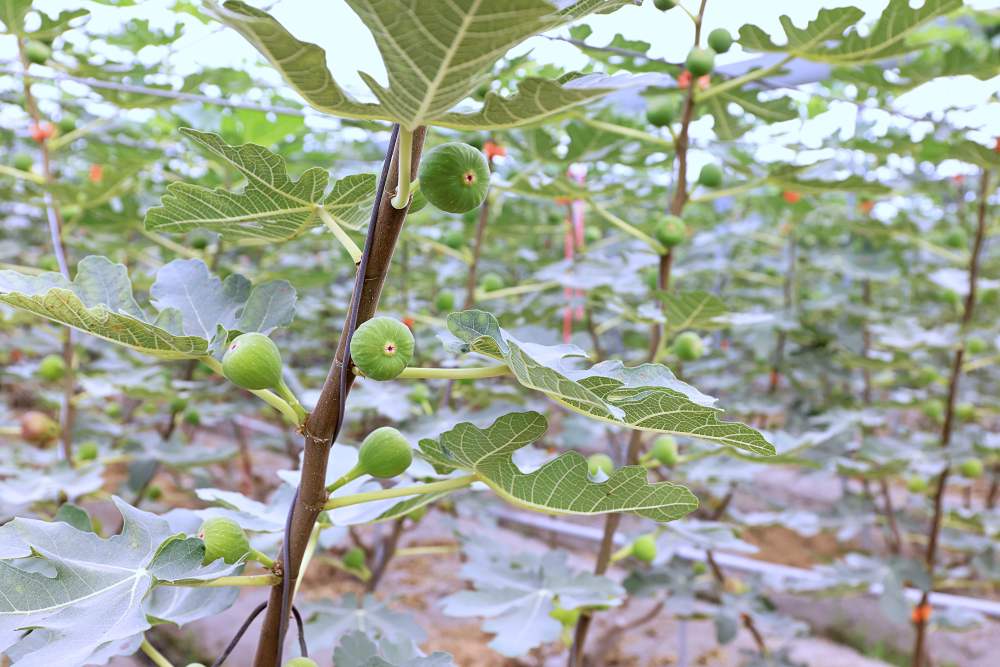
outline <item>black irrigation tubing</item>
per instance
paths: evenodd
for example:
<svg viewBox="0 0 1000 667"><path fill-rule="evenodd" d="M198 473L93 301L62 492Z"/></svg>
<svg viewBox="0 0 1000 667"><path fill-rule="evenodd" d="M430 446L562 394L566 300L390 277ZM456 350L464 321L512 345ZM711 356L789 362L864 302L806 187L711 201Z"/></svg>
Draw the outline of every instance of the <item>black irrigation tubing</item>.
<svg viewBox="0 0 1000 667"><path fill-rule="evenodd" d="M369 226L361 259L358 265L348 317L346 350L339 374L339 405L337 418L331 438L331 444L335 442L343 425L346 402L347 374L351 366L349 354L350 342L357 325L357 320L367 267L375 236L377 219L391 162L398 138L399 124L394 124L386 151L370 217ZM291 595L291 579L288 575L289 571L291 531L292 519L298 496L297 488L286 518L282 550L282 561L285 567L282 579L281 613L279 619L279 628L276 659L280 665L288 622L288 613Z"/></svg>
<svg viewBox="0 0 1000 667"><path fill-rule="evenodd" d="M231 641L220 656L212 663L211 667L220 667L230 655L253 622L268 605L267 600L257 606L246 619ZM300 653L302 657L308 657L308 649L305 636L303 619L300 613L296 607L292 606L292 612L296 621Z"/></svg>

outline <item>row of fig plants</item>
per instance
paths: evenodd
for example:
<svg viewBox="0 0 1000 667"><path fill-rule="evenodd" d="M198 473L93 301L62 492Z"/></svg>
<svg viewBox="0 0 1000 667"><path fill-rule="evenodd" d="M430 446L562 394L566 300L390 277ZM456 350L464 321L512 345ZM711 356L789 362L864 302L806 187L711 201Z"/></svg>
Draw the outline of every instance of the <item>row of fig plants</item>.
<svg viewBox="0 0 1000 667"><path fill-rule="evenodd" d="M85 49L60 37L83 19L82 11L48 17L23 2L7 3L0 19L18 44L21 123L6 144L33 147L0 168L9 196L34 208L9 214L47 222L48 240L12 255L28 267L0 272L0 300L10 306L8 375L39 394L19 416L20 448L5 483L4 511L18 517L1 527L4 652L17 664L94 664L141 650L158 666L172 664L152 628L223 614L246 586L270 591L219 655L177 655L222 664L258 617L254 665L309 665L309 651L333 650L337 666L453 664L446 654L419 651L425 632L374 596L407 536L430 531L425 515L454 515L469 587L443 600L446 616L482 618L493 649L511 657L563 642L570 665L605 664L616 636L661 617L713 618L720 644L744 632L754 643L747 664L796 665L781 641L805 628L775 610L766 587L720 565L719 552L755 550L733 526L755 535L781 525L808 537L823 529L859 545L807 584L826 591L882 587L888 617L914 624L913 665L923 664L929 626L960 628L979 620L941 608L932 618L928 591L959 581L986 588L996 579L990 554L996 492L995 411L976 399L996 392L996 288L988 278L989 199L999 155L933 118L934 135L917 144L904 132L860 133L827 164L759 163L752 152L769 124L799 120L802 95L767 91L796 62L826 63L834 76L809 99L808 115L822 114L822 104L891 105L899 94L939 76L996 72L977 20L932 49L933 22L959 8L960 2L891 3L862 37L856 8L825 9L803 29L787 23L782 47L753 25L738 30L743 50L781 54L767 66L731 76L713 70L734 39L726 29L702 30L711 2L690 9L656 1L656 20L692 23L692 51L680 66L649 55L650 45L620 36L601 47L580 20L626 2L413 3L349 0L379 46L388 84L363 76L376 102L357 101L333 80L320 47L298 40L270 15L242 2L210 3L208 17L245 36L310 107L340 124L307 125L296 102L281 97L241 104L200 94L207 80L231 96L258 88L250 74L212 69L170 90L136 84L161 72L133 62L96 67ZM558 552L542 556L487 549L482 527L512 514L504 506L556 515L601 516L592 574ZM748 511L739 502L748 487L760 498L764 465L841 477L845 492L829 511ZM532 36L553 31L591 58L592 73L565 73L505 54ZM36 97L47 77L72 76L117 109L163 107L153 121L115 118L92 101ZM361 581L366 596L309 601L310 568ZM127 51L177 39L139 22L106 41ZM642 596L655 599L647 613L588 642L591 627ZM956 159L977 169L975 191L938 175ZM754 428L726 417L706 392L722 394ZM62 325L27 343L38 316ZM100 498L111 500L121 517L87 513ZM893 78L878 63L910 55ZM986 470L993 482L981 497L972 482Z"/></svg>

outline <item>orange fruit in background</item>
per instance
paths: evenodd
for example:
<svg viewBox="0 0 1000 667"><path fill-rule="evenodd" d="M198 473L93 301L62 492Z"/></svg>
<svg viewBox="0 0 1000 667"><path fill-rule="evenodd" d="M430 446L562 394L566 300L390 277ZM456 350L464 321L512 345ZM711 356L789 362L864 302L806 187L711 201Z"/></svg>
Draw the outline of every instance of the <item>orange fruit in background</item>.
<svg viewBox="0 0 1000 667"><path fill-rule="evenodd" d="M44 142L53 136L55 130L52 124L47 122L40 123L33 123L30 128L30 137L39 144Z"/></svg>
<svg viewBox="0 0 1000 667"><path fill-rule="evenodd" d="M859 208L862 213L866 214L870 214L873 209L875 205L874 201L866 199L859 201Z"/></svg>
<svg viewBox="0 0 1000 667"><path fill-rule="evenodd" d="M919 605L914 607L911 613L911 619L914 624L923 624L928 622L931 616L932 610L931 605L927 604Z"/></svg>
<svg viewBox="0 0 1000 667"><path fill-rule="evenodd" d="M797 192L793 191L783 191L782 195L784 199L787 203L792 204L798 203L801 199L801 195Z"/></svg>
<svg viewBox="0 0 1000 667"><path fill-rule="evenodd" d="M486 141L483 147L483 151L487 158L487 159L492 161L496 157L506 157L507 152L505 147L492 141Z"/></svg>
<svg viewBox="0 0 1000 667"><path fill-rule="evenodd" d="M102 165L98 164L92 164L90 167L88 176L90 181L93 183L100 183L103 179L103 169Z"/></svg>

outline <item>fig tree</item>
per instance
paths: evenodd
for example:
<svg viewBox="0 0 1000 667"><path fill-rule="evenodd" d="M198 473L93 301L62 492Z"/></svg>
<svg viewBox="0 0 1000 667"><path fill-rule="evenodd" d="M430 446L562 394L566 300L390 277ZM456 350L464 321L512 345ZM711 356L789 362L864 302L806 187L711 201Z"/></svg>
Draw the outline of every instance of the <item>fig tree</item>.
<svg viewBox="0 0 1000 667"><path fill-rule="evenodd" d="M715 50L705 48L696 48L691 49L686 60L686 68L693 76L698 77L711 73L714 67Z"/></svg>
<svg viewBox="0 0 1000 667"><path fill-rule="evenodd" d="M650 563L656 558L657 552L657 548L655 536L651 534L646 534L639 537L632 543L631 550L631 554L637 559L643 562Z"/></svg>
<svg viewBox="0 0 1000 667"><path fill-rule="evenodd" d="M249 542L244 530L236 521L225 517L213 517L204 521L197 535L205 543L205 554L203 560L203 564L207 565L221 558L228 564L232 564L249 555L251 550Z"/></svg>
<svg viewBox="0 0 1000 667"><path fill-rule="evenodd" d="M60 433L60 425L45 413L38 411L28 411L20 416L20 430L22 438L29 443L40 445L46 445L56 440Z"/></svg>
<svg viewBox="0 0 1000 667"><path fill-rule="evenodd" d="M364 567L366 560L365 552L359 547L354 547L347 551L342 558L342 561L345 566L350 569L359 570Z"/></svg>
<svg viewBox="0 0 1000 667"><path fill-rule="evenodd" d="M658 222L655 231L655 236L658 241L669 248L675 247L681 243L686 239L686 226L684 222L680 217L673 215L668 215Z"/></svg>
<svg viewBox="0 0 1000 667"><path fill-rule="evenodd" d="M654 6L661 11L668 11L676 6L676 0L653 0Z"/></svg>
<svg viewBox="0 0 1000 667"><path fill-rule="evenodd" d="M981 459L972 457L974 458L968 458L962 461L959 466L959 472L961 476L970 479L979 478L984 473L984 466Z"/></svg>
<svg viewBox="0 0 1000 667"><path fill-rule="evenodd" d="M701 338L695 333L689 331L681 334L674 340L673 349L676 356L683 361L694 361L700 358L704 352L704 344Z"/></svg>
<svg viewBox="0 0 1000 667"><path fill-rule="evenodd" d="M588 469L590 476L595 477L599 471L603 471L607 476L611 476L614 470L614 463L609 455L601 453L591 455L587 460L588 464Z"/></svg>
<svg viewBox="0 0 1000 667"><path fill-rule="evenodd" d="M711 31L707 38L707 42L710 48L717 53L726 53L732 45L733 39L729 31L723 28L718 28Z"/></svg>
<svg viewBox="0 0 1000 667"><path fill-rule="evenodd" d="M252 332L239 335L232 341L223 357L222 366L225 377L238 386L250 390L272 389L280 386L283 382L281 375L282 369L281 355L276 344L266 335L256 332Z"/></svg>
<svg viewBox="0 0 1000 667"><path fill-rule="evenodd" d="M13 166L20 171L30 171L34 163L33 159L30 155L23 153L14 154L13 161Z"/></svg>
<svg viewBox="0 0 1000 667"><path fill-rule="evenodd" d="M490 272L484 275L481 282L481 289L485 292L489 292L496 291L503 288L505 284L503 279L499 274Z"/></svg>
<svg viewBox="0 0 1000 667"><path fill-rule="evenodd" d="M444 291L439 293L435 299L435 307L440 312L450 312L454 309L455 303L455 298L453 293L449 291Z"/></svg>
<svg viewBox="0 0 1000 667"><path fill-rule="evenodd" d="M464 213L480 206L485 199L489 188L490 171L488 161L482 152L467 144L456 142L449 142L433 148L422 160L419 171L420 188L429 202L437 208L450 213Z"/></svg>
<svg viewBox="0 0 1000 667"><path fill-rule="evenodd" d="M357 328L352 337L350 345L350 352L354 363L365 376L380 381L389 380L396 377L406 368L412 357L414 349L414 339L412 333L406 325L393 318L381 316L370 319Z"/></svg>
<svg viewBox="0 0 1000 667"><path fill-rule="evenodd" d="M712 188L719 187L722 183L723 176L721 168L714 164L708 164L703 166L699 174L698 183L703 186Z"/></svg>
<svg viewBox="0 0 1000 667"><path fill-rule="evenodd" d="M36 40L28 40L25 45L25 54L30 63L36 64L44 64L48 61L52 54L52 48L44 43Z"/></svg>
<svg viewBox="0 0 1000 667"><path fill-rule="evenodd" d="M381 427L368 434L362 443L359 451L357 469L377 478L391 478L403 473L412 464L412 449L409 442L397 429L390 427Z"/></svg>
<svg viewBox="0 0 1000 667"><path fill-rule="evenodd" d="M43 380L49 382L54 382L64 378L66 371L66 365L62 356L51 354L43 358L39 364L37 371L39 377Z"/></svg>
<svg viewBox="0 0 1000 667"><path fill-rule="evenodd" d="M676 440L673 436L667 435L663 435L655 438L650 452L655 460L664 465L671 466L675 465L678 460L678 448Z"/></svg>

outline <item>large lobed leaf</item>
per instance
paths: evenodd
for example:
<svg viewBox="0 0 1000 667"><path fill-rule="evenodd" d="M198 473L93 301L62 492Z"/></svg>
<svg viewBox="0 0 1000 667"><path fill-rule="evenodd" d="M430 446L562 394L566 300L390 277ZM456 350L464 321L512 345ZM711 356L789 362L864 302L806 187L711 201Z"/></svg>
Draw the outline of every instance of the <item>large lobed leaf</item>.
<svg viewBox="0 0 1000 667"><path fill-rule="evenodd" d="M48 272L33 276L8 270L0 271L0 302L10 305L101 338L162 358L177 359L202 357L225 341L228 331L269 331L290 322L294 313L295 291L286 281L275 281L254 287L242 276L233 273L224 281L211 275L201 260L174 260L160 269L150 291L153 303L159 311L155 318L149 318L135 300L126 268L100 256L88 256L80 261L73 281L66 280L60 273Z"/></svg>
<svg viewBox="0 0 1000 667"><path fill-rule="evenodd" d="M648 484L643 466L627 466L616 470L604 483L589 480L587 460L577 452L565 452L529 474L521 472L512 460L513 453L540 438L548 428L544 415L534 412L504 414L485 430L466 422L461 423L435 440L421 439L420 447L425 458L442 469L459 469L471 472L504 499L516 505L543 512L592 515L616 512L631 512L659 521L671 521L682 517L697 508L697 498L685 487L668 482Z"/></svg>
<svg viewBox="0 0 1000 667"><path fill-rule="evenodd" d="M364 220L374 195L375 177L371 174L351 175L336 181L329 195L324 198L329 179L327 172L319 168L309 168L296 182L288 178L284 158L261 146L249 144L234 147L227 144L218 135L182 128L181 132L223 162L237 169L248 181L241 194L184 183L170 183L159 206L147 210L145 228L155 231L181 233L196 229L212 230L231 240L251 240L270 243L293 239L319 223L318 210L324 208L337 223L350 228L358 228Z"/></svg>
<svg viewBox="0 0 1000 667"><path fill-rule="evenodd" d="M404 4L393 0L347 0L371 32L380 51L389 78L386 88L365 72L361 75L379 103L362 103L349 96L335 81L326 66L325 51L315 44L299 41L270 15L239 0L211 5L216 16L248 39L283 75L288 83L314 108L339 117L394 121L411 130L423 124L482 130L527 125L602 96L634 81L629 77L589 76L556 80L529 78L522 82L517 94L507 97L488 92L482 109L474 113L458 113L451 110L487 78L493 65L508 51L530 37L593 12L608 12L627 3L622 0L579 0L559 9L544 0L415 0Z"/></svg>
<svg viewBox="0 0 1000 667"><path fill-rule="evenodd" d="M14 660L13 666L43 665L73 667L82 664L103 664L109 657L135 652L143 632L151 626L147 615L153 589L158 583L214 579L235 572L241 565L226 565L221 559L203 568L204 544L198 539L177 535L166 520L136 509L117 498L113 499L124 520L122 533L105 539L88 530L80 530L66 523L17 518L0 528L0 648ZM169 606L156 606L159 619L173 620Z"/></svg>
<svg viewBox="0 0 1000 667"><path fill-rule="evenodd" d="M865 14L857 7L843 7L819 10L816 18L803 29L797 28L786 14L779 19L786 36L786 44L778 45L759 27L745 24L739 31L741 45L747 50L785 53L806 59L837 64L860 64L903 55L911 50L905 42L907 36L933 19L962 7L962 0L925 0L919 8L913 9L909 0L891 0L877 21L863 37L855 27L849 31Z"/></svg>
<svg viewBox="0 0 1000 667"><path fill-rule="evenodd" d="M572 346L544 346L519 342L502 329L494 315L483 311L471 310L448 315L448 326L452 333L467 345L469 350L506 362L519 382L526 387L540 391L581 414L631 428L689 436L721 443L759 455L774 455L775 449L759 432L741 423L719 421L720 410L711 406L715 400L676 378L668 368L657 363L628 368L616 361L605 361L585 370L575 370L565 366L563 359L584 356L581 350Z"/></svg>

